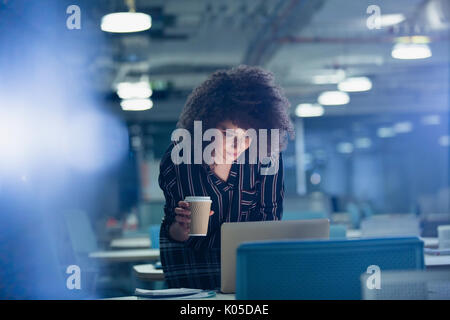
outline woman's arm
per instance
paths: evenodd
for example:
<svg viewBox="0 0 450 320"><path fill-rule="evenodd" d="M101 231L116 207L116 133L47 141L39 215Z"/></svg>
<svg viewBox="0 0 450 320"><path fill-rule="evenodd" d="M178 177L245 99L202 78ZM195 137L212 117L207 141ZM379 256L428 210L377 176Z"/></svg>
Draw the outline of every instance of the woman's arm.
<svg viewBox="0 0 450 320"><path fill-rule="evenodd" d="M159 183L160 187L163 191L166 200L164 208L164 218L162 225L169 239L181 242L185 241L189 238L191 218L191 214L189 204L181 199L179 187L180 178L177 173L176 168L171 158L171 148L165 154L161 160L160 166ZM214 212L212 210L210 214L211 216Z"/></svg>
<svg viewBox="0 0 450 320"><path fill-rule="evenodd" d="M260 204L259 208L260 220L281 220L283 211L284 187L284 170L282 158L282 154L280 152L278 160L278 169L272 174L265 175L261 174L260 177Z"/></svg>
<svg viewBox="0 0 450 320"><path fill-rule="evenodd" d="M178 180L175 167L171 159L171 149L170 147L161 160L160 167L160 172L158 181L159 185L163 192L165 197L164 214L164 218L162 222L162 226L171 241L172 240L182 242L187 240L189 231L187 221L180 221L185 219L184 216L177 216L178 205L182 199L178 187Z"/></svg>

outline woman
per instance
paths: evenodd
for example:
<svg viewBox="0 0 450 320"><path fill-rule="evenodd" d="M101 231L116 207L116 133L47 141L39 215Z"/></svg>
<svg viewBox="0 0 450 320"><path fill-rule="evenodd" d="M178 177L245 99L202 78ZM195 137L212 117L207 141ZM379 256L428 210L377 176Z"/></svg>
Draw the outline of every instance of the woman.
<svg viewBox="0 0 450 320"><path fill-rule="evenodd" d="M194 121L201 121L203 131L213 128L219 129L224 133L223 148L218 148L212 153L213 162L175 164L171 156L175 143L171 144L161 160L160 169L159 184L165 195L165 215L161 226L160 239L161 260L165 277L170 287L180 287L210 289L220 289L220 225L225 222L237 222L271 220L281 220L284 193L282 153L278 157L278 170L270 174L262 174L263 164L259 161L237 161L242 154L249 158L249 147L255 142L246 133L250 129L255 129L259 136L259 129L278 129L281 137L276 141L281 149L285 146L288 134L292 136L293 130L288 113L289 103L279 87L274 84L272 74L257 67L240 66L232 69L217 71L207 80L195 89L189 97L181 115L177 126L194 133ZM190 212L188 203L182 200L187 196L210 196L212 204L207 235L203 237L190 237ZM232 138L226 139L229 132Z"/></svg>

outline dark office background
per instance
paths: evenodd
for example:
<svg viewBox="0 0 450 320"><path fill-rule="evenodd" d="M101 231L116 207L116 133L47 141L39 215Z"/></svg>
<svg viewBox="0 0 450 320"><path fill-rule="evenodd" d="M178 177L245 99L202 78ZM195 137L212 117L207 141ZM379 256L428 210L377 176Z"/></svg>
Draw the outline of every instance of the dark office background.
<svg viewBox="0 0 450 320"><path fill-rule="evenodd" d="M416 0L376 1L383 14L402 14L405 18L397 24L372 30L367 27L367 8L373 1L347 0L275 1L266 0L196 1L135 0L136 10L152 15L152 29L138 33L118 34L104 32L99 28L102 17L107 13L128 10L124 1L62 1L50 0L28 1L4 0L0 2L0 185L0 297L52 297L57 292L67 295L56 276L75 253L69 240L61 241L61 213L70 210L80 210L88 214L100 247L108 241L107 221L114 218L121 227L133 213L138 217L138 228L148 233L148 227L161 221L164 200L157 184L158 165L188 94L214 71L243 64L258 65L272 72L291 102L290 114L296 128L296 140L291 141L285 151L285 210L325 211L327 215L346 212L353 203L362 217L367 214L412 213L422 217L433 214L450 215L449 145L449 2L444 0ZM325 106L321 117L300 117L295 114L299 104L316 104L320 92L337 89L335 80L318 81L317 77L332 78L344 74L348 77L368 77L373 85L370 91L351 92L349 104ZM153 108L145 111L123 111L116 90L117 83L143 81L151 84ZM414 60L393 59L391 53L398 37L425 36L432 54L430 58ZM81 8L81 30L68 30L66 8L73 3ZM67 146L58 145L59 137L66 139Z"/></svg>

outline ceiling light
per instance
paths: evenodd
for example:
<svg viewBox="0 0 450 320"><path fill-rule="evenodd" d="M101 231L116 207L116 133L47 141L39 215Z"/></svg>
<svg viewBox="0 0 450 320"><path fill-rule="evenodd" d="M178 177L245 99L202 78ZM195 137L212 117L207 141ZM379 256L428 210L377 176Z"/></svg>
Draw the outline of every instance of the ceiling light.
<svg viewBox="0 0 450 320"><path fill-rule="evenodd" d="M106 32L117 33L125 33L138 32L147 30L151 28L151 18L148 14L136 12L118 12L105 15L102 19L101 24L101 30Z"/></svg>
<svg viewBox="0 0 450 320"><path fill-rule="evenodd" d="M354 148L352 143L346 142L342 142L337 145L337 150L339 153L348 154L352 153Z"/></svg>
<svg viewBox="0 0 450 320"><path fill-rule="evenodd" d="M384 14L386 15L381 15L380 19L381 21L381 27L386 27L390 26L395 25L404 21L405 20L405 16L402 14Z"/></svg>
<svg viewBox="0 0 450 320"><path fill-rule="evenodd" d="M432 52L427 44L407 43L398 43L394 45L391 53L392 57L396 59L422 59L427 58L432 56Z"/></svg>
<svg viewBox="0 0 450 320"><path fill-rule="evenodd" d="M118 84L117 87L117 92L118 96L122 99L132 99L136 98L141 99L149 98L152 94L152 91L148 82L142 81L140 82L123 82Z"/></svg>
<svg viewBox="0 0 450 320"><path fill-rule="evenodd" d="M148 99L125 99L127 100L122 100L120 104L122 108L122 110L127 111L142 111L150 109L154 106L152 100Z"/></svg>
<svg viewBox="0 0 450 320"><path fill-rule="evenodd" d="M338 84L338 88L340 91L351 92L358 92L367 91L371 89L372 87L372 83L370 79L366 77L351 77L353 78L348 78Z"/></svg>
<svg viewBox="0 0 450 320"><path fill-rule="evenodd" d="M377 132L377 136L381 138L388 138L393 137L395 136L395 132L393 128L387 127L380 127L382 128L378 128Z"/></svg>
<svg viewBox="0 0 450 320"><path fill-rule="evenodd" d="M296 116L301 117L318 117L323 115L324 113L324 109L321 105L313 104L299 104L296 108L295 112Z"/></svg>
<svg viewBox="0 0 450 320"><path fill-rule="evenodd" d="M319 104L324 105L341 105L348 104L350 100L350 99L349 95L345 92L339 91L325 91L319 95L318 100Z"/></svg>
<svg viewBox="0 0 450 320"><path fill-rule="evenodd" d="M363 149L371 147L372 143L371 139L366 137L360 137L362 138L358 138L355 140L355 144L356 148L358 148Z"/></svg>
<svg viewBox="0 0 450 320"><path fill-rule="evenodd" d="M406 133L412 131L412 127L413 127L411 122L398 122L400 123L396 123L393 128L396 133Z"/></svg>
<svg viewBox="0 0 450 320"><path fill-rule="evenodd" d="M313 78L313 83L316 84L336 84L345 79L346 75L345 71L343 70L338 70L333 73L315 75Z"/></svg>
<svg viewBox="0 0 450 320"><path fill-rule="evenodd" d="M441 136L439 139L439 144L444 147L448 147L450 144L450 136L446 135L445 136Z"/></svg>
<svg viewBox="0 0 450 320"><path fill-rule="evenodd" d="M431 42L430 38L427 36L419 35L416 35L412 36L406 36L398 37L395 39L396 43L403 43L410 44L408 43L417 44L427 44Z"/></svg>
<svg viewBox="0 0 450 320"><path fill-rule="evenodd" d="M440 123L440 119L439 115L429 115L422 117L422 123L425 125L439 125Z"/></svg>

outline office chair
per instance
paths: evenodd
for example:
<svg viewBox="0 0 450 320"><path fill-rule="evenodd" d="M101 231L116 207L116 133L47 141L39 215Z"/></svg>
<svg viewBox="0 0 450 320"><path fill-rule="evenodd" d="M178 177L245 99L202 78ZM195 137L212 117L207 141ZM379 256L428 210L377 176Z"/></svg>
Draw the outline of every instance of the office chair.
<svg viewBox="0 0 450 320"><path fill-rule="evenodd" d="M130 251L141 253L140 257L140 261L129 255L130 250L120 250L98 251L97 239L86 212L79 210L70 210L63 213L67 231L75 256L76 264L80 266L83 272L87 270L94 275L93 279L94 283L93 287L102 291L102 294L108 295L118 291L121 296L123 293L130 294L134 290L129 278L131 266L132 262L147 262L155 259L152 250L143 249ZM102 278L98 277L100 275L104 276Z"/></svg>
<svg viewBox="0 0 450 320"><path fill-rule="evenodd" d="M365 219L361 222L361 232L363 237L383 237L404 236L402 237L420 236L420 222L418 217L413 214L385 214L381 215L375 215L369 218Z"/></svg>
<svg viewBox="0 0 450 320"><path fill-rule="evenodd" d="M369 275L363 274L361 278L361 287L363 294L363 299L368 300L450 300L450 272L446 271L386 271L381 274L381 285L379 289L370 289L367 283Z"/></svg>
<svg viewBox="0 0 450 320"><path fill-rule="evenodd" d="M398 238L343 240L264 241L243 243L237 250L237 260L236 299L243 299L337 299L361 299L360 276L367 271L369 266L377 265L382 273L387 270L401 270L406 269L419 270L424 269L423 242L417 238L411 238Z"/></svg>
<svg viewBox="0 0 450 320"><path fill-rule="evenodd" d="M330 239L346 239L347 229L348 228L344 225L334 224L336 225L330 225Z"/></svg>
<svg viewBox="0 0 450 320"><path fill-rule="evenodd" d="M325 212L305 211L293 212L295 211L286 211L284 212L283 213L282 220L302 220L321 219L328 218L327 214Z"/></svg>

